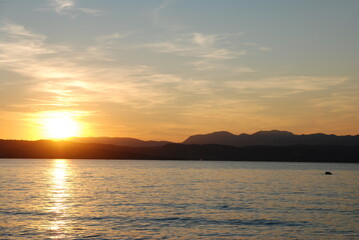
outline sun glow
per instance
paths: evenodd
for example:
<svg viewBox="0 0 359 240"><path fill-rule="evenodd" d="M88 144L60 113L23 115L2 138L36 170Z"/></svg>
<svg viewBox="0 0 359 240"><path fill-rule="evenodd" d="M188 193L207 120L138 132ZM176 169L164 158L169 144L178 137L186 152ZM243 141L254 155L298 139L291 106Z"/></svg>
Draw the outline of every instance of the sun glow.
<svg viewBox="0 0 359 240"><path fill-rule="evenodd" d="M44 135L48 138L58 138L56 139L66 138L70 137L77 136L79 132L79 126L78 122L73 119L70 115L63 114L63 115L59 114L58 115L52 116L42 119L43 124L44 128Z"/></svg>

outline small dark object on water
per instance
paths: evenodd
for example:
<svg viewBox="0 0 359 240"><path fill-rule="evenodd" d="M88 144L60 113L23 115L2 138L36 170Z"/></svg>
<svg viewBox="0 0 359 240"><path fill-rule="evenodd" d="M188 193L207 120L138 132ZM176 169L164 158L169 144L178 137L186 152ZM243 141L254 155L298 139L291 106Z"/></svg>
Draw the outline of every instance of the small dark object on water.
<svg viewBox="0 0 359 240"><path fill-rule="evenodd" d="M332 173L328 171L324 173L326 174L324 175L332 175Z"/></svg>

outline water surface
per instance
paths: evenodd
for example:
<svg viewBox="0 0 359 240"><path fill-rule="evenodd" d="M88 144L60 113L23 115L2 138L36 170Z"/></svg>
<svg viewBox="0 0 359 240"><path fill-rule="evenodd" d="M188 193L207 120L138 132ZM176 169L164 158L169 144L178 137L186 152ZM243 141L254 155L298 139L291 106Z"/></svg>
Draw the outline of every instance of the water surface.
<svg viewBox="0 0 359 240"><path fill-rule="evenodd" d="M82 160L60 159L46 160L34 159L0 159L0 239L359 239L359 164L312 163L245 162L197 161ZM332 171L334 175L324 175L324 171Z"/></svg>

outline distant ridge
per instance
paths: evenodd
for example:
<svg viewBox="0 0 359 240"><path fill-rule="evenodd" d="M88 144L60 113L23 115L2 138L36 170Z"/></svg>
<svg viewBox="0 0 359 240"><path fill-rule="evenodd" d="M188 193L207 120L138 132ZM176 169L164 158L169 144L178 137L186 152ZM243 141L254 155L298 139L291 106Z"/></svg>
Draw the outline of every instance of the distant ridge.
<svg viewBox="0 0 359 240"><path fill-rule="evenodd" d="M330 135L321 133L296 135L288 131L272 130L268 131L259 131L253 134L249 134L243 133L238 136L227 131L220 131L207 134L192 135L182 142L184 144L215 144L239 147L250 146L280 146L303 145L345 145L343 146L359 145L359 135L351 136L352 135L343 136L339 136L331 134ZM160 147L174 142L166 141L146 141L134 138L122 137L73 137L67 140L70 141L80 143L91 143L108 144L127 147Z"/></svg>
<svg viewBox="0 0 359 240"><path fill-rule="evenodd" d="M272 130L270 131L259 131L251 135L245 134L235 135L229 132L223 131L210 133L208 134L194 135L187 138L183 143L186 144L214 144L234 146L240 147L245 146L256 146L260 145L275 146L306 145L359 145L359 135L353 136L345 136L329 135L321 133L304 135L296 135L292 133L287 131Z"/></svg>
<svg viewBox="0 0 359 240"><path fill-rule="evenodd" d="M110 144L119 146L134 147L158 147L163 146L172 142L166 141L148 141L140 140L135 138L121 137L73 137L68 140L70 141L80 143L91 143Z"/></svg>
<svg viewBox="0 0 359 240"><path fill-rule="evenodd" d="M196 160L237 161L275 161L298 162L320 162L359 163L359 145L353 146L310 146L306 145L284 146L257 146L239 147L209 144L207 145L183 144L168 144L158 147L130 147L118 146L111 144L87 143L78 143L66 141L58 141L44 140L34 141L12 140L0 140L0 158L15 158L70 159L130 159L153 160Z"/></svg>

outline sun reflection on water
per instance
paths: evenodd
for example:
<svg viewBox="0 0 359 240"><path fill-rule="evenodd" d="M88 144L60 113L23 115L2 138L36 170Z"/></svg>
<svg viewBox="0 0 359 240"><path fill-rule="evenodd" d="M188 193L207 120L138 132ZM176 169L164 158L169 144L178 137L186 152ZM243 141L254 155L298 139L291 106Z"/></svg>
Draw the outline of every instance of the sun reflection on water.
<svg viewBox="0 0 359 240"><path fill-rule="evenodd" d="M63 159L55 159L53 163L52 168L50 172L50 203L49 210L53 215L52 219L48 225L48 229L52 233L50 237L52 239L56 239L63 238L68 232L68 228L70 227L68 223L69 215L69 200L71 196L70 189L70 184L71 170L67 160Z"/></svg>

